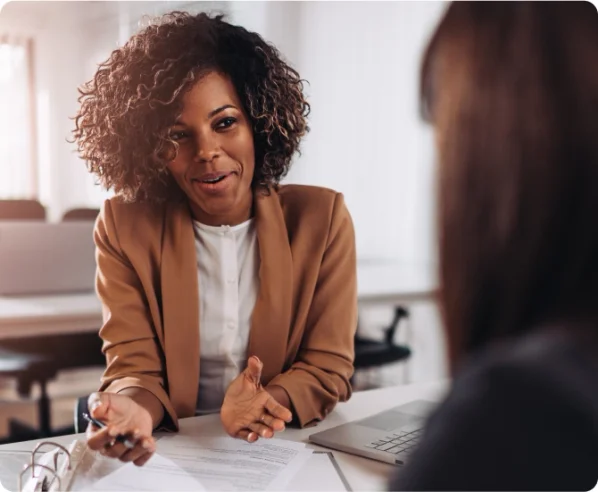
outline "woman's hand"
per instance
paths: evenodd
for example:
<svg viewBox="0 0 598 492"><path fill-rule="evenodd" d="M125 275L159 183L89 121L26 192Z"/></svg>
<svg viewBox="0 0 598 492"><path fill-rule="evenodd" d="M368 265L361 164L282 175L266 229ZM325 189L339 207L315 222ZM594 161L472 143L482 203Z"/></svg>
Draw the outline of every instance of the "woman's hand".
<svg viewBox="0 0 598 492"><path fill-rule="evenodd" d="M262 386L260 381L263 364L257 357L253 356L249 358L247 367L229 386L225 395L220 414L221 420L225 430L230 436L247 440L249 442L254 442L260 437L269 438L273 437L274 433L285 429L285 422L289 423L292 419L291 411L278 403Z"/></svg>
<svg viewBox="0 0 598 492"><path fill-rule="evenodd" d="M101 454L113 458L117 458L124 462L132 462L139 467L147 462L155 451L155 442L152 436L152 418L149 411L134 401L131 397L120 394L99 392L91 394L88 400L88 406L92 417L106 424L106 427L101 429L90 422L86 431L88 447L93 450L99 450ZM132 449L127 448L124 443L115 441L116 435L125 435L136 444Z"/></svg>

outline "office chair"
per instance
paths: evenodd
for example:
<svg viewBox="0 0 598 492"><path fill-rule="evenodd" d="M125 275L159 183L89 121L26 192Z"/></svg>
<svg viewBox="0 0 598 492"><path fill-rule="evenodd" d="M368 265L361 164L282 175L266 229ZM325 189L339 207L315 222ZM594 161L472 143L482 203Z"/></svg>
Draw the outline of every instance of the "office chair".
<svg viewBox="0 0 598 492"><path fill-rule="evenodd" d="M0 200L0 220L46 220L46 212L44 207L39 201L35 200L3 199L5 200Z"/></svg>
<svg viewBox="0 0 598 492"><path fill-rule="evenodd" d="M0 376L17 377L20 397L25 397L29 396L32 384L36 382L40 385L41 395L38 401L38 428L31 428L17 422L11 422L9 437L10 441L18 441L73 433L73 427L69 426L63 429L53 429L51 425L51 408L50 399L46 390L47 383L55 378L60 371L70 369L85 368L97 366L105 366L105 358L101 350L102 346L102 341L97 333L75 333L71 334L40 336L18 339L3 340L0 346ZM19 360L18 372L13 368Z"/></svg>
<svg viewBox="0 0 598 492"><path fill-rule="evenodd" d="M39 437L46 437L51 434L50 421L50 402L47 392L47 383L56 376L56 371L51 357L40 354L21 353L0 348L0 377L16 378L18 395L22 398L28 398L30 394L33 383L38 383L40 387L40 395L38 401L38 429L33 429L13 418L9 422L9 441L31 439Z"/></svg>
<svg viewBox="0 0 598 492"><path fill-rule="evenodd" d="M389 326L383 330L384 336L382 340L375 340L368 338L361 337L358 330L355 336L355 359L354 363L355 371L362 369L369 369L405 360L411 356L412 351L408 346L404 345L395 344L393 340L400 320L408 318L409 314L408 310L401 306L396 306L393 319Z"/></svg>
<svg viewBox="0 0 598 492"><path fill-rule="evenodd" d="M99 214L100 210L95 208L76 208L66 211L62 217L62 221L81 220L86 220L95 221Z"/></svg>

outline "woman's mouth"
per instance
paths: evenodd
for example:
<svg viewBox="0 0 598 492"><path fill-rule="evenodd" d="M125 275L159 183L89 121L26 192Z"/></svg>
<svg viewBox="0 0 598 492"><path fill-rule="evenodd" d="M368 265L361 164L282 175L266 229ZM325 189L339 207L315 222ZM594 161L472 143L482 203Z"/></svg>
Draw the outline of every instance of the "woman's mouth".
<svg viewBox="0 0 598 492"><path fill-rule="evenodd" d="M227 175L223 175L213 178L207 178L199 181L210 184L216 183L226 178Z"/></svg>
<svg viewBox="0 0 598 492"><path fill-rule="evenodd" d="M225 190L228 186L234 173L230 172L225 173L222 172L218 173L213 173L205 174L196 179L192 179L192 183L204 192L213 193L219 193Z"/></svg>

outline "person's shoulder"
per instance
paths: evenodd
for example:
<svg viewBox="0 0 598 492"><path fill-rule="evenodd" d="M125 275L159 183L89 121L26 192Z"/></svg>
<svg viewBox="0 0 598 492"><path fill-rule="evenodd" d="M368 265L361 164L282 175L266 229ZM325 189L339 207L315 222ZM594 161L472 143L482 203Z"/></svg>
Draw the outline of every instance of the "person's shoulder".
<svg viewBox="0 0 598 492"><path fill-rule="evenodd" d="M139 223L139 221L148 221L153 224L157 218L163 216L166 208L166 203L140 202L130 202L123 200L120 196L115 196L105 200L100 214L105 218L108 214L115 223Z"/></svg>
<svg viewBox="0 0 598 492"><path fill-rule="evenodd" d="M297 217L302 217L316 222L329 223L340 216L349 215L344 200L343 194L334 190L328 188L308 185L299 185L294 184L279 186L276 192L282 208L285 214L288 218Z"/></svg>
<svg viewBox="0 0 598 492"><path fill-rule="evenodd" d="M594 390L594 382L598 377L598 344L594 336L568 326L561 326L535 330L523 336L492 345L471 358L455 380L455 390L464 396L469 394L502 396L521 402L530 401L542 394L546 400L552 400L572 409L586 410L590 413L589 417L598 419L598 397Z"/></svg>
<svg viewBox="0 0 598 492"><path fill-rule="evenodd" d="M598 366L593 363L598 357L598 335L593 334L594 328L586 329L574 324L564 324L556 326L542 326L524 335L493 344L473 356L468 363L468 372L472 374L497 372L514 370L527 372L550 377L572 369L580 369L584 372L598 371ZM586 360L589 364L585 365Z"/></svg>
<svg viewBox="0 0 598 492"><path fill-rule="evenodd" d="M329 188L307 185L289 184L279 186L277 193L283 205L304 208L316 208L324 206L333 206L338 199L342 198L342 194Z"/></svg>
<svg viewBox="0 0 598 492"><path fill-rule="evenodd" d="M397 477L392 489L411 490L587 490L597 481L595 463L598 456L598 405L594 382L598 376L595 365L582 362L596 355L595 349L579 337L564 330L539 330L480 350L458 371L450 392L429 419L422 442L415 451L406 473ZM559 449L566 449L568 453L558 453Z"/></svg>
<svg viewBox="0 0 598 492"><path fill-rule="evenodd" d="M276 191L280 205L283 211L287 227L291 232L300 229L308 231L311 236L323 238L327 237L332 230L352 228L352 222L342 194L334 190L322 187L303 185L285 185L279 187ZM306 229L300 225L309 223L310 227Z"/></svg>
<svg viewBox="0 0 598 492"><path fill-rule="evenodd" d="M118 242L122 244L135 244L150 241L161 235L167 203L137 202L128 202L116 196L106 200L101 208L96 227L96 233L113 238L118 238Z"/></svg>

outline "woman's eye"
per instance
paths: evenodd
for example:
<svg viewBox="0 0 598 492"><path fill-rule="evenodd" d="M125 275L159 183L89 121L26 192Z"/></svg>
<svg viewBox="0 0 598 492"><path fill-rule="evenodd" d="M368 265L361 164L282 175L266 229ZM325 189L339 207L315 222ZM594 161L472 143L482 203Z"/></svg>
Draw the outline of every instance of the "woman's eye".
<svg viewBox="0 0 598 492"><path fill-rule="evenodd" d="M189 137L188 136L187 132L183 131L177 131L175 132L171 132L169 136L170 139L174 141L179 141L187 137Z"/></svg>
<svg viewBox="0 0 598 492"><path fill-rule="evenodd" d="M234 124L237 120L233 117L227 117L222 119L216 124L216 128L219 129L224 129L228 128Z"/></svg>

